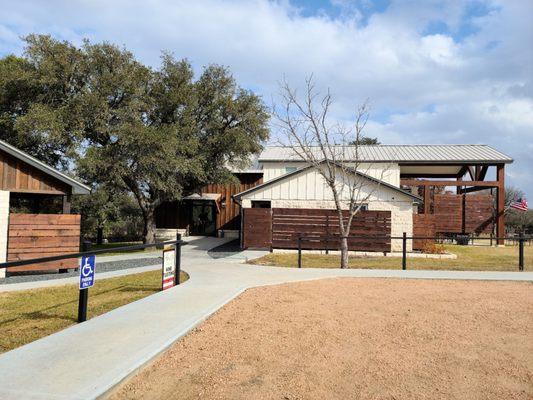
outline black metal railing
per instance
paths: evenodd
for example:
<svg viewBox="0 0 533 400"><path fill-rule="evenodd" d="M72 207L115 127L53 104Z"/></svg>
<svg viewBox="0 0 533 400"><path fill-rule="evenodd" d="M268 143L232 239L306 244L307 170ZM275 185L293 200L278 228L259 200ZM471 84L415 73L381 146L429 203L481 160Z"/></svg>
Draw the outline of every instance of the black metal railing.
<svg viewBox="0 0 533 400"><path fill-rule="evenodd" d="M429 240L437 242L444 240L443 236L408 236L404 231L402 236L356 235L342 236L338 235L312 236L306 237L300 233L297 238L298 264L298 268L302 268L302 250L312 250L323 251L327 254L333 249L330 243L339 243L335 250L340 249L340 240L344 238L348 239L381 240L402 240L402 270L407 270L407 240ZM508 240L515 240L518 244L518 271L524 271L524 247L525 243L531 243L533 237L521 235L517 237L476 237L463 235L466 243L470 243L473 239L490 241L490 245L492 246L493 241L506 243L504 242ZM311 242L314 244L305 249L305 242ZM323 247L317 246L317 243L324 243ZM449 240L452 238L446 238Z"/></svg>
<svg viewBox="0 0 533 400"><path fill-rule="evenodd" d="M91 242L83 242L81 252L64 254L25 260L9 261L0 264L0 269L6 268L40 264L53 261L57 261L108 253L125 252L136 250L142 250L153 247L160 248L167 246L174 246L175 250L175 264L174 285L180 285L181 261L181 247L184 243L181 238L181 234L177 234L176 240L149 244L142 244L117 247L106 249L99 249L91 250ZM78 322L82 322L86 321L88 304L88 292L89 288L81 289L79 291L78 314Z"/></svg>

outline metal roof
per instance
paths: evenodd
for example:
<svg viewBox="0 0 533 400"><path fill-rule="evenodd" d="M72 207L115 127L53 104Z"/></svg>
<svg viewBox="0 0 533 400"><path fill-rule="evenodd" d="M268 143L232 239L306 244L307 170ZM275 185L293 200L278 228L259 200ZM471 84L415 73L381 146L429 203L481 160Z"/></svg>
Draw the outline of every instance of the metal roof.
<svg viewBox="0 0 533 400"><path fill-rule="evenodd" d="M0 149L14 157L23 161L41 171L59 180L72 187L72 191L75 194L89 194L91 190L90 188L65 174L55 169L24 152L7 143L4 141L0 140Z"/></svg>
<svg viewBox="0 0 533 400"><path fill-rule="evenodd" d="M485 164L498 163L513 163L512 158L487 145L465 144L457 145L364 145L358 146L358 158L360 162L386 162L409 163L429 163L440 164L463 163ZM265 148L259 157L259 162L288 161L303 161L290 147L280 146L270 146ZM355 146L342 147L337 145L338 159L346 161L354 161ZM317 146L316 153L318 158L321 154ZM348 156L341 157L343 152Z"/></svg>

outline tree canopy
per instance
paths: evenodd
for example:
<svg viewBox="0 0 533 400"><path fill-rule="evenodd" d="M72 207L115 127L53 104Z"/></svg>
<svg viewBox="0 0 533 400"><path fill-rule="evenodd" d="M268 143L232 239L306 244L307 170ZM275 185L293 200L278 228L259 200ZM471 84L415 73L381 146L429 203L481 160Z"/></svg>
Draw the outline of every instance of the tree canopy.
<svg viewBox="0 0 533 400"><path fill-rule="evenodd" d="M192 66L186 59L178 60L169 54L163 54L160 69L154 69L141 63L127 50L108 43L92 43L85 41L81 47L55 40L49 36L31 35L26 38L27 46L23 57L8 56L0 60L0 137L51 164L67 167L74 162L77 174L92 184L117 188L131 192L137 201L143 216L145 242L153 242L155 228L154 211L163 201L179 199L183 193L196 191L207 183L223 182L232 178L226 165L238 163L261 149L261 145L268 137L268 112L262 100L255 94L238 86L230 71L219 65L207 65L196 80Z"/></svg>

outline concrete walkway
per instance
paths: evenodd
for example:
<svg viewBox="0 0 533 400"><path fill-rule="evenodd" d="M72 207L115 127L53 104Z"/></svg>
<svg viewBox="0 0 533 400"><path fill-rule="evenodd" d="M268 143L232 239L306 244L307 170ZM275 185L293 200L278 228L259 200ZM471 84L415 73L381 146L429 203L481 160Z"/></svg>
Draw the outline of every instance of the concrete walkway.
<svg viewBox="0 0 533 400"><path fill-rule="evenodd" d="M533 272L489 272L381 270L295 269L242 265L239 260L232 258L213 259L208 256L206 250L222 243L219 238L192 239L183 249L183 269L190 274L190 279L182 285L137 301L90 320L6 353L0 356L0 399L93 399L105 393L161 352L247 288L257 286L330 277L376 277L434 279L461 279L533 281Z"/></svg>

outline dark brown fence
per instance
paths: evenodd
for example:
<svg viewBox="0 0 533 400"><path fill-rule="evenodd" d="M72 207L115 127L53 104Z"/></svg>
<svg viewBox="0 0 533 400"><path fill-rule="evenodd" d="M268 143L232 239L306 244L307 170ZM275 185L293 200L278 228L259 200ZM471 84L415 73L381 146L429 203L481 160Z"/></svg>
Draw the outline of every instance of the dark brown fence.
<svg viewBox="0 0 533 400"><path fill-rule="evenodd" d="M272 209L260 208L243 208L243 248L272 248Z"/></svg>
<svg viewBox="0 0 533 400"><path fill-rule="evenodd" d="M80 215L72 214L9 214L8 249L8 261L28 260L40 257L51 256L78 252L80 247ZM77 259L64 259L47 263L28 265L8 268L8 272L77 268Z"/></svg>
<svg viewBox="0 0 533 400"><path fill-rule="evenodd" d="M335 210L317 209L299 209L273 208L272 213L272 248L293 249L298 248L298 235L306 236L306 240L302 244L305 249L324 249L323 237L332 237L340 235L338 214ZM391 252L391 244L390 237L391 231L391 211L360 211L352 220L350 235L359 237L348 239L349 250ZM331 240L330 250L338 249L339 240ZM347 220L347 211L344 216ZM375 239L374 236L381 236Z"/></svg>
<svg viewBox="0 0 533 400"><path fill-rule="evenodd" d="M413 214L413 237L432 237L436 236L436 218L434 214ZM413 250L422 250L427 242L435 242L427 239L413 239Z"/></svg>
<svg viewBox="0 0 533 400"><path fill-rule="evenodd" d="M465 223L465 233L490 233L493 231L494 211L494 201L492 195L464 195L465 199L464 205Z"/></svg>

